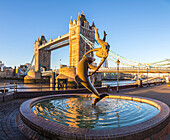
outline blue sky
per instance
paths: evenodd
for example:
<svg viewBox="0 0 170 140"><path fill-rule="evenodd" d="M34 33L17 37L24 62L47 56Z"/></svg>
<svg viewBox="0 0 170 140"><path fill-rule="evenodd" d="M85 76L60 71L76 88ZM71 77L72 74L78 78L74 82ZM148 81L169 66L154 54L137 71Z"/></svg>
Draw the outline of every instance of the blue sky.
<svg viewBox="0 0 170 140"><path fill-rule="evenodd" d="M68 32L70 16L73 16L73 19L77 19L78 13L84 11L86 17L91 25L93 18L96 26L98 28L102 38L104 29L108 33L107 40L111 46L111 50L128 59L145 63L153 62L165 59L170 57L170 0L98 0L88 0L84 1L76 0L14 0L0 0L0 60L4 62L6 66L19 66L20 64L24 64L31 61L34 51L34 40L41 36L43 33L48 41L50 37L53 39ZM52 68L58 68L59 66L60 59L63 64L69 64L68 60L69 58L69 46L56 50L52 52L52 58L51 60ZM112 64L109 66L113 66L116 64Z"/></svg>

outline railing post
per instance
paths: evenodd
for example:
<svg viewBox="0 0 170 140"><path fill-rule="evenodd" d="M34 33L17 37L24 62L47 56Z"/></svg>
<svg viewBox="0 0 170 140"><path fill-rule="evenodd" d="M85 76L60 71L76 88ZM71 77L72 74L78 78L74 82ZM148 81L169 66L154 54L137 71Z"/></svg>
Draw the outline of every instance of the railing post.
<svg viewBox="0 0 170 140"><path fill-rule="evenodd" d="M4 94L5 92L5 81L4 83Z"/></svg>
<svg viewBox="0 0 170 140"><path fill-rule="evenodd" d="M66 91L68 87L68 79L66 82Z"/></svg>
<svg viewBox="0 0 170 140"><path fill-rule="evenodd" d="M13 89L15 93L15 81L13 85L14 89Z"/></svg>
<svg viewBox="0 0 170 140"><path fill-rule="evenodd" d="M17 82L16 84L16 93L17 91Z"/></svg>
<svg viewBox="0 0 170 140"><path fill-rule="evenodd" d="M51 79L52 90L55 90L55 83L56 85L55 80L55 72L52 72Z"/></svg>

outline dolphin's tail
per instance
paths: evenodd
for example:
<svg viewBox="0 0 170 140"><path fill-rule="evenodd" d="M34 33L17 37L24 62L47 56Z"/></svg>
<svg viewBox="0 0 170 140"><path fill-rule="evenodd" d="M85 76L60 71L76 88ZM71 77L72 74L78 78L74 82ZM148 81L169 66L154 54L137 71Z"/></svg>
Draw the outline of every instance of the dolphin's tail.
<svg viewBox="0 0 170 140"><path fill-rule="evenodd" d="M78 88L81 82L81 80L78 76L77 74L75 77L75 83L76 81Z"/></svg>
<svg viewBox="0 0 170 140"><path fill-rule="evenodd" d="M77 74L75 77L75 80L77 84L80 83L80 80Z"/></svg>
<svg viewBox="0 0 170 140"><path fill-rule="evenodd" d="M108 94L104 93L105 94L101 94L100 97L96 97L92 104L93 105L95 105L102 99L106 96L110 96Z"/></svg>
<svg viewBox="0 0 170 140"><path fill-rule="evenodd" d="M104 34L103 41L107 40L106 39L106 35L107 35L105 31L104 30Z"/></svg>

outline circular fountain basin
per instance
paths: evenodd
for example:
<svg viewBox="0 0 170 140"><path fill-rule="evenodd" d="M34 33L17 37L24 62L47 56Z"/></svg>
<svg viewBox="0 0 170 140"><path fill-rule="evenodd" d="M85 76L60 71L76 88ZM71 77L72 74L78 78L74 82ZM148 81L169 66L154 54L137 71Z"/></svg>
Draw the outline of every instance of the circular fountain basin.
<svg viewBox="0 0 170 140"><path fill-rule="evenodd" d="M109 138L114 139L123 138L142 139L148 137L153 134L159 129L167 124L167 120L169 116L169 107L165 104L159 101L151 99L131 96L121 96L111 95L107 97L102 100L94 107L92 107L92 100L94 100L94 96L87 94L73 94L69 95L68 94L64 95L56 95L40 97L28 100L21 105L20 110L21 118L24 123L34 130L38 132L42 135L50 138L83 139L91 139L95 138L100 139L107 139Z"/></svg>
<svg viewBox="0 0 170 140"><path fill-rule="evenodd" d="M31 109L37 115L45 119L61 124L68 126L79 128L86 128L95 130L104 129L116 128L133 125L143 122L150 119L155 116L160 112L157 108L146 103L143 103L130 100L117 99L109 98L105 98L99 102L96 106L92 106L92 101L95 99L92 97L70 96L71 97L55 98L41 101L33 105Z"/></svg>

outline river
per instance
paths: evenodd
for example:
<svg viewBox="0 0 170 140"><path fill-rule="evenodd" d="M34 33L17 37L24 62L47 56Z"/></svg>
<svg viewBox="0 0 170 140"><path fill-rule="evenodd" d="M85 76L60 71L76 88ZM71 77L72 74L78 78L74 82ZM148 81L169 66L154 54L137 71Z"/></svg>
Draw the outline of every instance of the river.
<svg viewBox="0 0 170 140"><path fill-rule="evenodd" d="M53 90L52 87L51 89L49 84L29 84L19 83L17 84L12 82L10 83L6 83L4 84L2 81L0 84L0 89L3 90L5 85L5 87L7 88L4 88L10 92L13 92L15 90L16 92L16 88L17 86L17 91L46 91ZM113 80L103 80L102 82L102 86L104 87L108 85L113 86L117 86L117 81ZM119 83L120 87L122 85L127 85L135 82L136 81L128 80L120 80ZM57 88L56 89L57 91Z"/></svg>
<svg viewBox="0 0 170 140"><path fill-rule="evenodd" d="M108 85L113 86L117 86L117 81L115 80L103 80L102 82L102 86L107 86ZM119 83L120 87L122 85L126 85L131 84L137 81L129 80L120 80Z"/></svg>

